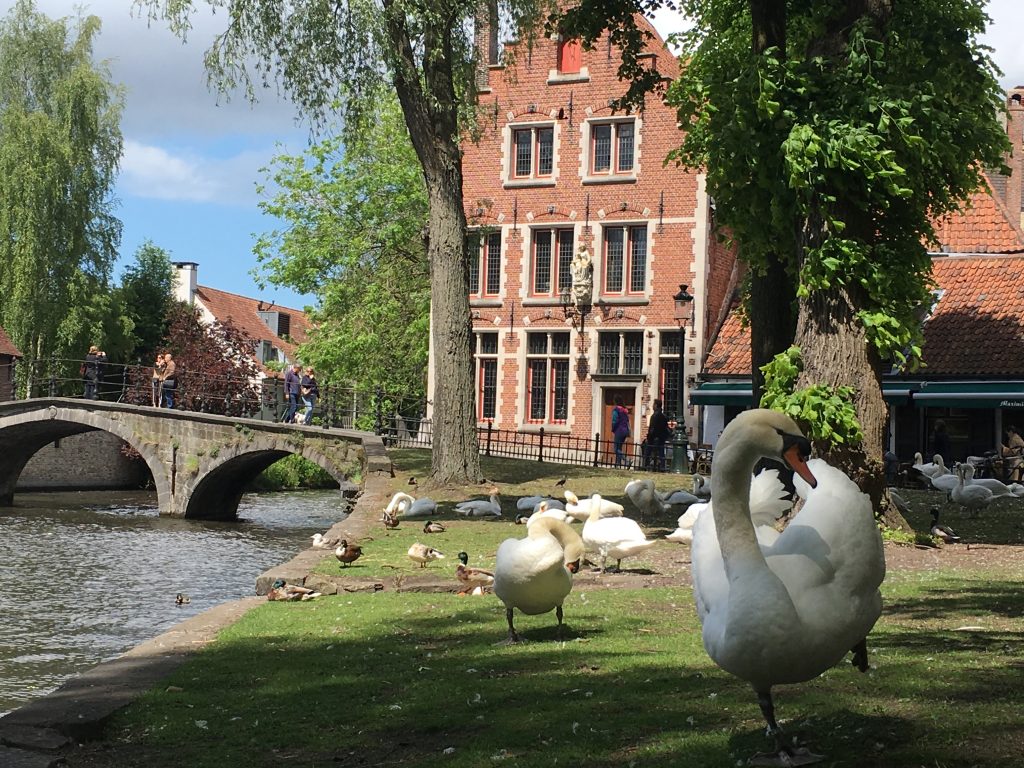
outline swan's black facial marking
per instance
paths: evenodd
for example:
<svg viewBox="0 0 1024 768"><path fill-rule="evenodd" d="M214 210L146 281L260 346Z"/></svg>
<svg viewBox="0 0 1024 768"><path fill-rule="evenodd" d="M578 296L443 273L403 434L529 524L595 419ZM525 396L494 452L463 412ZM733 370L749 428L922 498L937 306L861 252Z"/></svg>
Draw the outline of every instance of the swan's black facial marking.
<svg viewBox="0 0 1024 768"><path fill-rule="evenodd" d="M566 569L571 573L575 574L579 571L580 565L580 560L579 559L565 564Z"/></svg>
<svg viewBox="0 0 1024 768"><path fill-rule="evenodd" d="M782 457L788 466L813 488L818 484L806 463L811 451L810 441L802 435L788 433L776 427L776 432L781 436L783 444Z"/></svg>

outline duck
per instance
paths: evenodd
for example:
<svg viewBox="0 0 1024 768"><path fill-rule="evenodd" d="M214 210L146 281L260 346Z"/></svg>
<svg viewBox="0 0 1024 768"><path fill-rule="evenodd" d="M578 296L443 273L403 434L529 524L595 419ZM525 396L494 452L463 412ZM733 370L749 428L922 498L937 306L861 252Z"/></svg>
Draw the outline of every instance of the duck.
<svg viewBox="0 0 1024 768"><path fill-rule="evenodd" d="M190 596L186 594L182 593L177 593L175 600L176 605L185 605L190 604L191 600Z"/></svg>
<svg viewBox="0 0 1024 768"><path fill-rule="evenodd" d="M485 591L492 587L494 582L494 573L483 569L469 566L468 561L469 557L467 552L461 551L457 556L459 562L455 568L456 576L462 586L459 594L464 595L472 592Z"/></svg>
<svg viewBox="0 0 1024 768"><path fill-rule="evenodd" d="M700 473L695 473L691 475L693 486L693 493L700 501L707 501L711 499L712 495L712 489L710 484Z"/></svg>
<svg viewBox="0 0 1024 768"><path fill-rule="evenodd" d="M318 533L312 534L312 547L320 549L333 549L339 544L339 539L335 538L327 538L324 534Z"/></svg>
<svg viewBox="0 0 1024 768"><path fill-rule="evenodd" d="M269 601L306 601L321 596L321 593L309 588L302 586L287 584L284 579L278 579L273 582L272 588L268 591L266 596Z"/></svg>
<svg viewBox="0 0 1024 768"><path fill-rule="evenodd" d="M386 529L395 529L399 527L399 522L396 516L385 509L382 514L382 521Z"/></svg>
<svg viewBox="0 0 1024 768"><path fill-rule="evenodd" d="M494 574L494 592L506 607L508 633L505 643L514 644L522 640L514 626L514 608L528 615L537 615L555 610L559 638L563 630L563 602L572 590L573 575L578 572L584 552L583 542L579 534L566 523L550 518L542 518L527 528L527 536L521 539L509 538L502 542L498 549Z"/></svg>
<svg viewBox="0 0 1024 768"><path fill-rule="evenodd" d="M501 506L497 487L491 487L489 499L485 500L479 499L461 502L455 505L455 513L466 516L492 516L497 517L502 515Z"/></svg>
<svg viewBox="0 0 1024 768"><path fill-rule="evenodd" d="M777 753L770 758L778 764L802 764L820 757L788 745L775 718L772 687L809 681L837 663L852 650L855 667L868 670L866 636L881 614L880 586L885 574L883 547L869 498L840 470L819 459L806 460L812 447L793 420L783 413L756 408L738 415L724 430L718 442L711 480L714 499L695 524L692 554L693 587L704 647L717 666L752 685ZM750 472L761 457L784 461L796 474L795 483L804 503L787 528L767 545L759 542L749 503Z"/></svg>
<svg viewBox="0 0 1024 768"><path fill-rule="evenodd" d="M657 492L654 481L648 478L643 479L634 479L627 483L623 490L643 517L649 514L653 515L659 513L666 512L670 506Z"/></svg>
<svg viewBox="0 0 1024 768"><path fill-rule="evenodd" d="M444 525L436 521L429 520L424 523L423 532L427 534L436 533L443 533L446 529Z"/></svg>
<svg viewBox="0 0 1024 768"><path fill-rule="evenodd" d="M566 500L565 511L576 520L584 523L589 519L593 497L581 501L574 492L566 490L564 494ZM621 516L625 508L620 504L598 497L600 504L600 518Z"/></svg>
<svg viewBox="0 0 1024 768"><path fill-rule="evenodd" d="M342 563L342 567L346 567L357 559L362 556L361 546L350 544L343 538L335 550L335 557Z"/></svg>
<svg viewBox="0 0 1024 768"><path fill-rule="evenodd" d="M962 539L946 526L939 523L939 518L940 512L938 507L932 507L930 511L932 522L930 530L931 535L947 544L960 542Z"/></svg>
<svg viewBox="0 0 1024 768"><path fill-rule="evenodd" d="M622 559L636 555L656 544L658 540L649 540L637 522L627 517L601 517L601 497L596 494L591 498L590 515L584 525L581 534L586 552L597 554L600 558L600 573L604 574L608 557L617 559L616 570L620 569Z"/></svg>
<svg viewBox="0 0 1024 768"><path fill-rule="evenodd" d="M988 489L978 485L969 484L968 479L973 477L973 467L966 465L960 465L957 472L958 482L953 488L950 493L952 500L967 510L971 517L976 517L981 510L989 505L993 499L993 493Z"/></svg>
<svg viewBox="0 0 1024 768"><path fill-rule="evenodd" d="M425 568L428 562L438 559L444 559L445 555L435 548L416 542L410 546L407 553L409 558L415 562L419 563L421 568Z"/></svg>

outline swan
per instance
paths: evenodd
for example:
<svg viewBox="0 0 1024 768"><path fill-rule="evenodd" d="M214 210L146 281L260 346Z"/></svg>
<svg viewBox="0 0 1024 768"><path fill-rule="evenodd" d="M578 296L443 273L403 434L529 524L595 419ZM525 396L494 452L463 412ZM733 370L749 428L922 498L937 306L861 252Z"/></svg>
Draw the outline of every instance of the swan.
<svg viewBox="0 0 1024 768"><path fill-rule="evenodd" d="M478 499L461 502L455 505L455 512L464 516L502 516L501 506L498 494L498 490L495 486L490 489L490 496L488 500L484 500Z"/></svg>
<svg viewBox="0 0 1024 768"><path fill-rule="evenodd" d="M565 511L578 521L585 522L589 518L593 499L580 500L572 491L565 491L564 495L566 500ZM599 512L602 518L607 517L622 516L624 509L623 505L598 497L600 503Z"/></svg>
<svg viewBox="0 0 1024 768"><path fill-rule="evenodd" d="M489 589L494 584L494 576L493 572L474 567L468 565L468 553L461 551L457 555L459 562L456 566L455 572L461 586L459 594L462 595L479 590Z"/></svg>
<svg viewBox="0 0 1024 768"><path fill-rule="evenodd" d="M792 508L792 502L788 499L786 490L779 478L777 469L765 469L752 478L749 500L751 518L754 523L759 544L769 545L780 535L775 528L775 522ZM683 543L693 541L693 528L700 514L710 506L710 502L699 502L690 506L677 520L677 529L670 534L666 535L666 539Z"/></svg>
<svg viewBox="0 0 1024 768"><path fill-rule="evenodd" d="M400 491L393 495L385 509L389 514L397 515L402 513L403 510L411 506L415 501L414 497L407 493Z"/></svg>
<svg viewBox="0 0 1024 768"><path fill-rule="evenodd" d="M427 563L436 559L444 559L445 555L435 548L429 547L421 543L417 542L409 547L407 554L409 558L415 562L419 563L421 568L426 567Z"/></svg>
<svg viewBox="0 0 1024 768"><path fill-rule="evenodd" d="M689 505L702 502L702 499L684 490L677 490L659 495L666 504L671 506L682 505Z"/></svg>
<svg viewBox="0 0 1024 768"><path fill-rule="evenodd" d="M941 474L945 474L949 471L945 466L941 455L935 454L932 462L924 463L922 452L915 452L914 461L912 467L923 475L931 477Z"/></svg>
<svg viewBox="0 0 1024 768"><path fill-rule="evenodd" d="M686 510L677 520L677 528L671 533L666 535L665 538L671 541L682 543L688 543L693 541L693 528L700 514L709 506L709 502L697 502L689 506Z"/></svg>
<svg viewBox="0 0 1024 768"><path fill-rule="evenodd" d="M517 511L535 511L536 506L543 501L551 500L546 496L536 495L534 496L521 497L517 500L516 505Z"/></svg>
<svg viewBox="0 0 1024 768"><path fill-rule="evenodd" d="M585 523L581 534L586 551L600 556L600 574L605 572L607 559L611 557L617 559L616 570L620 568L622 559L636 555L654 545L658 540L649 540L637 522L627 517L601 517L601 497L595 493L591 500L589 517Z"/></svg>
<svg viewBox="0 0 1024 768"><path fill-rule="evenodd" d="M906 516L912 511L909 505L897 491L894 487L887 487L886 489L892 503L902 515Z"/></svg>
<svg viewBox="0 0 1024 768"><path fill-rule="evenodd" d="M537 505L537 509L525 521L528 526L539 520L549 518L558 520L562 522L569 523L573 522L574 518L563 509L560 509L549 506L548 501L543 501Z"/></svg>
<svg viewBox="0 0 1024 768"><path fill-rule="evenodd" d="M693 494L701 501L707 501L711 499L712 495L712 489L710 485L701 474L696 474L691 475L693 483Z"/></svg>
<svg viewBox="0 0 1024 768"><path fill-rule="evenodd" d="M655 486L654 481L649 479L634 479L627 483L624 490L642 516L664 512L668 510L669 506L657 492Z"/></svg>
<svg viewBox="0 0 1024 768"><path fill-rule="evenodd" d="M966 485L984 487L992 492L993 498L1010 497L1015 497L1013 490L1006 484L994 478L975 478L976 466L967 462L964 466Z"/></svg>
<svg viewBox="0 0 1024 768"><path fill-rule="evenodd" d="M941 473L928 477L932 487L945 493L950 494L956 486L960 484L958 475L947 472Z"/></svg>
<svg viewBox="0 0 1024 768"><path fill-rule="evenodd" d="M880 586L885 572L883 546L869 500L845 474L819 459L805 462L811 445L787 415L761 408L740 414L726 428L719 439L712 476L713 503L696 521L692 554L693 586L705 649L717 665L752 685L782 763L814 759L804 748L795 753L786 745L774 714L772 686L810 680L836 664L852 649L858 669L867 671L866 636L881 614ZM797 490L806 502L785 530L769 546L759 542L749 509L750 472L761 457L785 461L797 474Z"/></svg>
<svg viewBox="0 0 1024 768"><path fill-rule="evenodd" d="M428 497L422 497L414 500L402 513L402 517L407 518L419 518L428 517L435 514L437 510L437 503L432 499Z"/></svg>
<svg viewBox="0 0 1024 768"><path fill-rule="evenodd" d="M494 592L505 605L509 633L505 643L516 643L521 640L513 625L513 612L515 608L528 615L537 615L555 609L558 623L558 635L562 632L563 612L562 605L572 588L572 575L578 571L584 551L583 543L579 535L567 524L550 518L545 518L528 527L526 539L507 538L498 548L494 576Z"/></svg>
<svg viewBox="0 0 1024 768"><path fill-rule="evenodd" d="M930 532L932 536L939 539L945 543L956 543L961 541L961 537L957 535L948 527L939 523L939 518L940 512L938 507L932 507L930 511L932 522Z"/></svg>
<svg viewBox="0 0 1024 768"><path fill-rule="evenodd" d="M978 485L973 485L968 483L969 478L973 477L973 468L968 465L961 465L958 469L958 483L951 491L951 497L953 501L968 510L972 517L976 516L980 510L990 504L993 498L993 493L988 489Z"/></svg>

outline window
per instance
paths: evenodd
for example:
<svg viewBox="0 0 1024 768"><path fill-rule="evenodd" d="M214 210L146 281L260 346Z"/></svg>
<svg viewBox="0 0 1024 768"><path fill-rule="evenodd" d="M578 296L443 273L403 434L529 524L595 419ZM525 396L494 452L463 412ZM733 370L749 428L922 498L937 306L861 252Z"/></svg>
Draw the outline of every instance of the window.
<svg viewBox="0 0 1024 768"><path fill-rule="evenodd" d="M532 332L527 334L527 421L531 423L565 423L568 417L570 336L568 332Z"/></svg>
<svg viewBox="0 0 1024 768"><path fill-rule="evenodd" d="M535 229L532 234L533 238L532 255L532 272L530 293L534 296L545 296L560 295L566 288L571 288L572 278L570 268L574 251L574 234L572 229Z"/></svg>
<svg viewBox="0 0 1024 768"><path fill-rule="evenodd" d="M501 263L501 231L495 231L483 232L477 231L470 233L471 242L468 251L470 255L468 269L469 295L478 297L491 296L497 296L500 291ZM484 279L481 286L481 275Z"/></svg>
<svg viewBox="0 0 1024 768"><path fill-rule="evenodd" d="M571 40L560 40L558 44L557 59L557 69L560 74L579 74L581 70L581 44L579 39Z"/></svg>
<svg viewBox="0 0 1024 768"><path fill-rule="evenodd" d="M662 331L660 335L659 356L659 391L665 413L673 415L678 411L679 397L679 353L680 335L678 331Z"/></svg>
<svg viewBox="0 0 1024 768"><path fill-rule="evenodd" d="M634 169L635 126L633 120L623 122L599 123L591 124L591 174L632 174Z"/></svg>
<svg viewBox="0 0 1024 768"><path fill-rule="evenodd" d="M643 371L643 331L622 332L612 331L599 333L598 357L598 373L605 375L640 375Z"/></svg>
<svg viewBox="0 0 1024 768"><path fill-rule="evenodd" d="M553 171L553 139L554 129L550 126L536 126L512 129L513 151L513 162L512 175L514 179L524 179L550 177Z"/></svg>
<svg viewBox="0 0 1024 768"><path fill-rule="evenodd" d="M604 228L604 292L610 294L643 294L646 288L647 226L611 226Z"/></svg>
<svg viewBox="0 0 1024 768"><path fill-rule="evenodd" d="M498 332L476 333L475 355L477 372L477 416L480 421L496 419L497 376L498 372Z"/></svg>

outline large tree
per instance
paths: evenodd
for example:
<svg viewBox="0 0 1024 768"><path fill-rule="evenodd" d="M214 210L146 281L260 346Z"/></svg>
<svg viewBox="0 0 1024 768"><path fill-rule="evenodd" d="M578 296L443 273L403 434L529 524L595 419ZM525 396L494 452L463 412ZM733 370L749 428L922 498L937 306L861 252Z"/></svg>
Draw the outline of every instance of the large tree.
<svg viewBox="0 0 1024 768"><path fill-rule="evenodd" d="M260 237L255 248L265 280L316 296L316 306L310 313L312 325L309 341L300 347L299 357L317 368L321 381L344 382L369 391L380 385L391 399L414 400L418 405L425 394L430 286L423 233L427 220L427 201L423 178L394 94L383 92L365 132L349 135L347 141L336 135L317 142L303 154L275 157L262 193L274 193L259 206L285 225Z"/></svg>
<svg viewBox="0 0 1024 768"><path fill-rule="evenodd" d="M169 252L148 240L136 249L133 263L125 267L118 294L123 315L130 320L130 353L148 364L152 360L166 333L168 313L173 302L174 273Z"/></svg>
<svg viewBox="0 0 1024 768"><path fill-rule="evenodd" d="M104 310L95 299L109 290L109 279L120 236L121 224L112 214L112 190L122 147L119 125L122 106L122 90L113 84L104 65L93 60L92 45L101 25L97 16L52 20L37 12L31 0L19 0L0 25L0 321L30 363L50 357L82 357L89 341L101 342Z"/></svg>
<svg viewBox="0 0 1024 768"><path fill-rule="evenodd" d="M465 213L463 208L460 139L460 120L475 102L474 76L476 67L471 19L488 4L480 0L289 0L205 0L208 4L226 7L229 24L207 55L207 65L221 87L253 87L249 64L255 60L257 82L276 78L299 106L316 119L334 113L336 103L343 107L346 131L366 129L360 118L384 76L393 84L423 173L429 207L426 243L431 282L431 328L434 365L432 478L438 483L482 481L475 417ZM183 32L198 0L138 0L168 18ZM511 28L532 29L531 17L545 0L508 0Z"/></svg>
<svg viewBox="0 0 1024 768"><path fill-rule="evenodd" d="M771 401L801 414L823 453L850 471L878 505L882 494L881 450L886 414L880 383L883 364L913 365L919 353L920 311L929 302L930 266L924 243L934 241L933 220L956 207L984 182L981 168L1000 164L1007 140L997 118L1003 101L993 62L977 38L987 24L983 0L830 0L812 3L787 3L782 0L687 0L680 5L696 26L681 38L687 67L668 93L688 130L678 158L707 170L708 192L716 199L718 220L737 240L742 256L759 276L780 265L798 296L797 352L783 359ZM628 45L623 71L629 73L641 36L631 22L633 11L665 4L654 0L585 0L564 25L592 37L593 28L611 19ZM783 379L794 379L801 393L791 397L778 391ZM637 91L652 83L638 79ZM750 290L764 290L755 278Z"/></svg>

